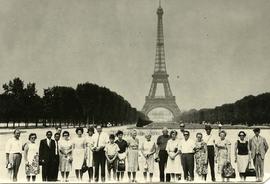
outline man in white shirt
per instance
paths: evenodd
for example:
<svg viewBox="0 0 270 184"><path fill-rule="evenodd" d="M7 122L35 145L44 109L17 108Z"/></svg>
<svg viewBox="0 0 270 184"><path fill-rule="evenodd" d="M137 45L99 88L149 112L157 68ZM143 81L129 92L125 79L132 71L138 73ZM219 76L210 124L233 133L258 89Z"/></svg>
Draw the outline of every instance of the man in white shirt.
<svg viewBox="0 0 270 184"><path fill-rule="evenodd" d="M203 137L203 139L207 145L208 157L208 162L210 166L211 174L212 181L214 182L216 181L215 174L215 160L214 162L215 158L215 137L212 133L212 127L209 125L205 125L205 129L206 133Z"/></svg>
<svg viewBox="0 0 270 184"><path fill-rule="evenodd" d="M106 158L104 149L109 140L108 136L106 133L102 132L102 128L99 124L96 129L97 131L98 132L93 135L93 142L94 146L93 151L94 164L95 170L95 182L98 182L99 180L99 165L101 168L101 181L104 182L105 182L105 166Z"/></svg>
<svg viewBox="0 0 270 184"><path fill-rule="evenodd" d="M19 129L15 129L14 132L14 137L11 138L7 141L5 150L6 154L6 166L10 173L12 178L13 182L16 182L17 180L17 176L21 162L22 156L22 145L23 147L21 140L19 139L20 137L20 133L21 133Z"/></svg>
<svg viewBox="0 0 270 184"><path fill-rule="evenodd" d="M184 138L181 142L181 147L180 149L182 153L181 156L181 161L183 169L184 175L184 179L187 181L193 181L194 179L194 153L195 141L191 139L190 138L190 132L186 130L183 132Z"/></svg>

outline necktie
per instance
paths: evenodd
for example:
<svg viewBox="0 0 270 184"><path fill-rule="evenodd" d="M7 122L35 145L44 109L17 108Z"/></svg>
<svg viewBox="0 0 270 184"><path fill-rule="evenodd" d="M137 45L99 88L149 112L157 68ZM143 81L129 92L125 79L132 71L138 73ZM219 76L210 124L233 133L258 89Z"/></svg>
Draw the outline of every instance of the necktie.
<svg viewBox="0 0 270 184"><path fill-rule="evenodd" d="M97 147L99 146L99 142L100 134L98 134L97 144L96 148Z"/></svg>

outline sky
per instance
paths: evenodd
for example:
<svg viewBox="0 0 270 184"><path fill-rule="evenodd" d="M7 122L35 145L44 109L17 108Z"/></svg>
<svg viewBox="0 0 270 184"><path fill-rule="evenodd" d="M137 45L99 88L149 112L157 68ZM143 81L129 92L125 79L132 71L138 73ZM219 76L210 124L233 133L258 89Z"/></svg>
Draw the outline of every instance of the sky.
<svg viewBox="0 0 270 184"><path fill-rule="evenodd" d="M132 106L140 110L149 91L154 69L157 20L156 10L158 6L158 0L22 0L0 0L0 81L1 85L16 77L23 79L25 83L32 82L36 83L39 95L43 95L43 89L57 85L71 86L75 88L78 83L90 82L107 87L121 95L130 102ZM270 0L162 0L165 43L165 57L172 93L176 96L177 104L181 110L209 108L226 103L231 103L247 95L255 95L270 91Z"/></svg>

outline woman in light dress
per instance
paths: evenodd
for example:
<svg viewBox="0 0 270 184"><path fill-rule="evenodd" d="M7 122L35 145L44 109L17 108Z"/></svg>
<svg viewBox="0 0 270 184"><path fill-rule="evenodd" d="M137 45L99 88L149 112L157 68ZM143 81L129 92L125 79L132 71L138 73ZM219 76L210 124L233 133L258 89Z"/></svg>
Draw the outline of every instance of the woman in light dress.
<svg viewBox="0 0 270 184"><path fill-rule="evenodd" d="M94 168L93 159L93 153L92 149L94 148L93 133L94 135L94 127L89 127L87 132L88 134L88 136L86 138L86 164L88 168L88 172L89 180L90 183L93 179L93 166Z"/></svg>
<svg viewBox="0 0 270 184"><path fill-rule="evenodd" d="M127 140L128 146L127 158L128 166L128 170L127 168L128 174L129 182L136 182L136 173L139 169L138 159L139 155L139 139L135 136L137 136L137 132L136 130L132 130L131 134L131 138ZM132 175L132 180L131 177L131 173Z"/></svg>
<svg viewBox="0 0 270 184"><path fill-rule="evenodd" d="M83 136L83 128L79 127L77 129L76 127L76 132L77 136L73 139L73 152L72 150L73 156L73 167L75 170L75 172L77 180L81 181L82 179L83 172L82 171L82 166L86 157L86 142L84 137Z"/></svg>
<svg viewBox="0 0 270 184"><path fill-rule="evenodd" d="M36 144L35 141L37 137L38 136L34 133L31 133L29 136L29 142L25 144L24 150L25 168L26 175L28 183L30 180L31 182L31 177L33 182L36 180L36 175L39 174L40 169L39 168L39 145Z"/></svg>
<svg viewBox="0 0 270 184"><path fill-rule="evenodd" d="M170 138L167 143L166 150L168 154L168 158L166 167L165 172L171 176L171 181L174 182L175 182L175 176L178 180L180 177L182 172L182 168L180 155L181 153L180 146L180 142L177 138L177 132L174 130L173 129L170 133Z"/></svg>
<svg viewBox="0 0 270 184"><path fill-rule="evenodd" d="M143 156L144 160L144 169L143 173L145 181L146 183L147 179L147 171L149 174L150 182L151 184L153 176L154 168L154 155L156 151L156 145L154 141L152 140L151 139L151 135L149 131L145 136L145 138L146 140L142 143L141 148L141 152Z"/></svg>
<svg viewBox="0 0 270 184"><path fill-rule="evenodd" d="M239 137L235 144L235 161L237 164L238 171L241 179L243 181L247 180L246 179L245 173L247 168L248 168L249 162L251 165L251 158L249 144L248 140L245 139L246 135L247 134L243 131L240 131L238 135Z"/></svg>
<svg viewBox="0 0 270 184"><path fill-rule="evenodd" d="M222 129L219 133L219 135L220 139L216 142L215 146L216 152L215 150L216 155L215 160L218 165L218 173L221 174L222 180L223 182L225 178L223 177L222 176L222 170L225 165L227 162L231 162L231 145L230 141L226 139L226 135L227 135L225 131L223 130ZM227 178L227 181L229 181L229 178Z"/></svg>
<svg viewBox="0 0 270 184"><path fill-rule="evenodd" d="M72 154L72 147L73 145L69 138L70 138L69 135L70 135L68 131L64 131L62 135L63 137L59 143L60 159L60 164L59 162L60 168L60 170L62 178L62 182L68 182L69 173L70 173L72 165L72 159L73 161Z"/></svg>
<svg viewBox="0 0 270 184"><path fill-rule="evenodd" d="M197 171L198 176L202 178L202 180L206 181L207 172L208 160L207 144L203 141L203 136L200 132L196 134L196 137L197 139L195 143L195 147L194 149L195 153L194 158L195 156L196 169L196 173Z"/></svg>

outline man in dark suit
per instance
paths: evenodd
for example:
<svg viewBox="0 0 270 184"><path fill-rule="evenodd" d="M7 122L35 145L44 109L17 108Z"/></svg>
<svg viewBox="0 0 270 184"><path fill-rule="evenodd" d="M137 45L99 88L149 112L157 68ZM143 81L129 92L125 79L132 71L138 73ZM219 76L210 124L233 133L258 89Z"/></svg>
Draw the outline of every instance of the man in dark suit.
<svg viewBox="0 0 270 184"><path fill-rule="evenodd" d="M55 148L55 153L53 163L53 165L51 169L53 170L53 181L58 181L59 164L59 145L60 133L58 132L54 134Z"/></svg>
<svg viewBox="0 0 270 184"><path fill-rule="evenodd" d="M48 137L40 141L39 154L39 160L42 167L42 180L45 181L53 181L53 177L54 175L53 171L55 170L52 169L54 164L55 152L56 147L55 142L55 141L51 139L52 137L52 132L47 130L46 137Z"/></svg>

